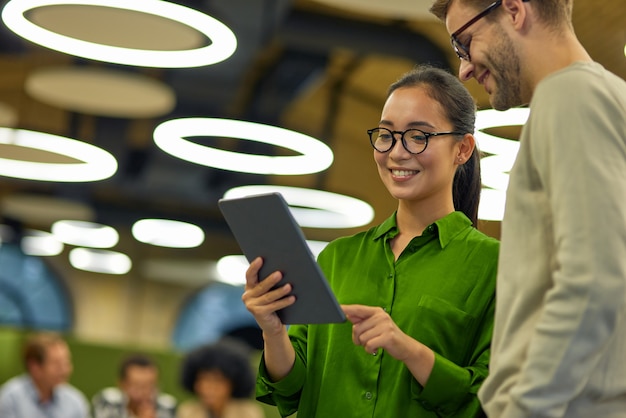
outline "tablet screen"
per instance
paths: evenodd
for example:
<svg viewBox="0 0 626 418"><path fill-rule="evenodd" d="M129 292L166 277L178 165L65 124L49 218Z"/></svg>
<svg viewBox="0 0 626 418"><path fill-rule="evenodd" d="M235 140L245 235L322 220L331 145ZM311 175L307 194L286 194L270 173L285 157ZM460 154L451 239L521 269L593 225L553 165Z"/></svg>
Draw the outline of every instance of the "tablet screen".
<svg viewBox="0 0 626 418"><path fill-rule="evenodd" d="M276 312L284 324L315 324L344 322L345 316L315 258L307 244L303 233L293 217L286 202L280 193L268 193L232 199L220 199L218 205L238 244L249 262L260 256L265 262L258 277L262 280L274 271L281 271L284 277L279 284L291 283L296 300L295 304Z"/></svg>

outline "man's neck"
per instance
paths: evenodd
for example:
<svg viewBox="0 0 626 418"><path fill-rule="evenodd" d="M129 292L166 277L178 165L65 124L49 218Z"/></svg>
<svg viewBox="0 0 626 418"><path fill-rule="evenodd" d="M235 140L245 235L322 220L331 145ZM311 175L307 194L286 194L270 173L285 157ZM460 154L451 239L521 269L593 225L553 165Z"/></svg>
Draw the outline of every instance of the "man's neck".
<svg viewBox="0 0 626 418"><path fill-rule="evenodd" d="M522 61L528 64L526 72L529 82L528 86L532 95L539 83L546 77L571 65L576 62L592 62L593 60L576 37L574 33L568 30L560 35L555 35L554 33L546 32L532 43L528 43L529 47L526 58Z"/></svg>

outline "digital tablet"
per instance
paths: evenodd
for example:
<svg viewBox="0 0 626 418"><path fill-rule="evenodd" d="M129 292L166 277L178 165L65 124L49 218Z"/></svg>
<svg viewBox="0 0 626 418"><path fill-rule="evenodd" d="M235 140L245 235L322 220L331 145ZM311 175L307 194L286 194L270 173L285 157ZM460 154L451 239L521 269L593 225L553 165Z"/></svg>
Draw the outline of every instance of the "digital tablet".
<svg viewBox="0 0 626 418"><path fill-rule="evenodd" d="M281 271L284 275L279 285L288 283L292 285L292 294L296 296L296 303L276 312L284 324L310 324L337 323L345 321L345 316L314 256L309 248L302 231L292 215L288 205L280 193L268 193L232 199L220 199L218 205L237 242L249 262L260 256L265 261L258 276L261 281L274 271Z"/></svg>

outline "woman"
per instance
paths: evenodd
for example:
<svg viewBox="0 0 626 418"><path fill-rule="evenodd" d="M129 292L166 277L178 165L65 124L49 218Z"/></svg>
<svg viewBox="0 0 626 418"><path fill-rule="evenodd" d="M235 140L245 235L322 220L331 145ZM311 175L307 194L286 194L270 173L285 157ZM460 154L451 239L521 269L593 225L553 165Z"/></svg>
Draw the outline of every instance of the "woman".
<svg viewBox="0 0 626 418"><path fill-rule="evenodd" d="M195 394L198 400L192 400L181 403L177 411L177 418L263 418L264 414L261 408L254 400L250 399L254 386L255 377L243 346L233 341L222 341L216 344L201 346L188 354L183 361L181 379L183 387L191 393Z"/></svg>
<svg viewBox="0 0 626 418"><path fill-rule="evenodd" d="M298 417L484 417L475 393L487 375L493 320L498 242L475 229L480 189L479 153L474 141L475 104L469 93L454 76L440 69L424 66L407 73L391 86L378 127L368 131L380 177L389 192L399 202L396 212L380 225L358 234L332 241L317 259L350 322L339 324L283 326L275 312L295 302L289 284L272 289L282 276L276 271L260 282L257 276L263 260L253 260L246 274L247 282L243 300L263 331L264 351L257 382L257 399L277 405L283 417L298 410Z"/></svg>

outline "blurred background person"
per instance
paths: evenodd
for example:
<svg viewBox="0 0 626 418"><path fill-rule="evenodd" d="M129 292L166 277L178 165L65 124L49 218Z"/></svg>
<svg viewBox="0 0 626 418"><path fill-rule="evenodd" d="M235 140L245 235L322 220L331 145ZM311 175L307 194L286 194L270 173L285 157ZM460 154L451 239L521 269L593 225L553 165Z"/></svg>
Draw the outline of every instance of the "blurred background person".
<svg viewBox="0 0 626 418"><path fill-rule="evenodd" d="M23 348L23 357L26 373L15 377L6 382L0 389L0 417L5 418L82 418L89 417L89 404L83 393L71 385L67 383L73 369L70 351L67 344L60 335L53 333L38 333L28 337Z"/></svg>
<svg viewBox="0 0 626 418"><path fill-rule="evenodd" d="M184 359L181 370L181 382L184 388L195 395L197 399L183 402L178 409L177 418L264 418L264 412L258 403L251 398L255 385L256 377L250 364L249 351L244 345L232 340L224 340L215 344L202 346L189 353Z"/></svg>
<svg viewBox="0 0 626 418"><path fill-rule="evenodd" d="M120 365L118 387L107 387L93 397L92 401L95 418L174 418L177 402L173 396L159 391L158 387L159 371L155 362L147 356L138 354L125 358Z"/></svg>

